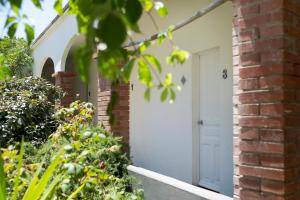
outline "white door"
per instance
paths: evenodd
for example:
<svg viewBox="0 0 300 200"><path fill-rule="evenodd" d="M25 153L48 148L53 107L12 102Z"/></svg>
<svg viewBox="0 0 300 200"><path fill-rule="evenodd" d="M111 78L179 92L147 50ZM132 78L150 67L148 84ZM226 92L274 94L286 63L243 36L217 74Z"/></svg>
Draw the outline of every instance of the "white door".
<svg viewBox="0 0 300 200"><path fill-rule="evenodd" d="M222 77L222 72L220 72L219 53L219 49L212 49L200 53L198 59L199 59L200 69L198 70L199 74L199 87L200 91L198 91L199 97L199 118L198 123L200 134L199 141L200 147L200 177L199 185L212 190L216 191L220 191L220 154L221 138L220 136L222 129L220 121L222 120L220 114L221 110L220 91L220 80Z"/></svg>

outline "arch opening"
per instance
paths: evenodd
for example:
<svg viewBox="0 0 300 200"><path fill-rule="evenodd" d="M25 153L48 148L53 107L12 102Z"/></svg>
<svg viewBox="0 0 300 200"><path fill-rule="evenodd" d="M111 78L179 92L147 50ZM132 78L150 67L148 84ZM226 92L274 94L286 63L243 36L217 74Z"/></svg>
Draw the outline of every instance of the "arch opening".
<svg viewBox="0 0 300 200"><path fill-rule="evenodd" d="M52 84L55 85L55 79L52 75L55 73L54 64L53 60L51 58L47 58L47 59L44 64L42 70L41 77L45 79Z"/></svg>
<svg viewBox="0 0 300 200"><path fill-rule="evenodd" d="M76 74L75 75L72 85L73 85L73 89L75 94L76 94L75 100L79 100L92 103L94 105L95 111L95 116L94 121L95 125L97 123L98 91L98 81L97 62L93 61L89 67L89 82L87 83L83 83L78 72L78 66L74 59L76 50L84 43L84 38L81 36L77 36L73 38L72 38L69 45L67 47L66 52L62 59L62 63L65 63L64 68L65 66L65 72L68 72Z"/></svg>

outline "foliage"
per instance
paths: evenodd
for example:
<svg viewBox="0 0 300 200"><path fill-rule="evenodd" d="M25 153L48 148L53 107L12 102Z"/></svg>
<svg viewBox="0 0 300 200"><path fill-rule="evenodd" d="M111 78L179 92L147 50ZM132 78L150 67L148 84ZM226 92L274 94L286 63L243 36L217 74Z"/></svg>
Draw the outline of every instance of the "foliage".
<svg viewBox="0 0 300 200"><path fill-rule="evenodd" d="M7 66L10 70L11 71L11 75L21 77L27 76L31 74L31 66L33 62L33 59L31 55L31 51L30 48L25 40L21 38L12 38L6 37L0 40L0 54L6 59L3 59L2 65L3 65Z"/></svg>
<svg viewBox="0 0 300 200"><path fill-rule="evenodd" d="M46 81L40 78L32 77L28 77L20 79L14 78L3 81L0 81L0 146L4 146L17 141L21 141L22 137L24 137L25 141L30 141L35 145L40 144L47 139L50 134L55 131L58 125L58 120L54 118L55 106L55 101L60 99L63 95L62 91Z"/></svg>
<svg viewBox="0 0 300 200"><path fill-rule="evenodd" d="M45 171L48 166L52 164L51 160L59 149L63 149L64 153L61 158L62 163L57 166L55 177L60 177L53 194L56 199L66 199L72 196L74 191L78 191L76 199L91 199L107 200L118 199L123 200L142 199L142 191L131 189L132 179L128 176L126 168L129 162L127 156L121 150L120 138L114 138L102 128L95 128L88 125L92 123L93 107L88 103L84 103L74 102L70 107L61 109L56 115L63 123L46 143L38 148L35 148L31 143L26 143L24 156L26 165L24 168L20 184L24 190L27 188L28 181L32 178L33 171L39 166L43 166L41 171ZM14 173L11 172L8 174L9 180L13 180ZM43 163L43 165L38 165L35 163ZM9 163L13 163L12 158ZM14 163L10 165L15 167ZM16 151L11 149L10 152ZM10 188L8 192L12 192Z"/></svg>
<svg viewBox="0 0 300 200"><path fill-rule="evenodd" d="M54 156L52 161L50 165L42 173L43 166L43 162L34 167L36 171L32 170L32 173L28 173L30 170L25 169L32 166L28 165L24 165L23 161L24 149L24 142L22 141L19 153L16 149L11 148L7 149L3 149L3 153L0 152L0 200L12 199L13 200L19 199L26 200L40 200L53 199L55 193L54 193L63 174L62 172L55 173L58 171L57 167L63 163L62 156L64 151L65 150L61 149L58 154ZM71 194L72 197L75 197L80 190L79 191L80 187Z"/></svg>

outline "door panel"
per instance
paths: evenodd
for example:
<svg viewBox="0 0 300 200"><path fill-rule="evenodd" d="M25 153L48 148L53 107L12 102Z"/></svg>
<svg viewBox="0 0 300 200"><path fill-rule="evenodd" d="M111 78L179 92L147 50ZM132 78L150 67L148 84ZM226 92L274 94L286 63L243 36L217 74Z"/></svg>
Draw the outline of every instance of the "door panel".
<svg viewBox="0 0 300 200"><path fill-rule="evenodd" d="M220 165L219 161L220 157L220 138L221 126L220 119L221 121L220 112L220 88L219 49L213 49L202 52L199 56L199 62L200 66L199 75L200 79L199 82L200 86L199 97L199 107L200 117L199 121L200 141L200 178L199 185L216 191L220 191Z"/></svg>

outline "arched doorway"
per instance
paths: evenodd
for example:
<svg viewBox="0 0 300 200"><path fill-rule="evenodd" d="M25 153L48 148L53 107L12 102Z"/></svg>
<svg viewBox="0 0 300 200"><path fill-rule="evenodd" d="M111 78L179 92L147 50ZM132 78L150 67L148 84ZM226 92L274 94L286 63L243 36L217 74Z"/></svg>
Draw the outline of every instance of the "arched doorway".
<svg viewBox="0 0 300 200"><path fill-rule="evenodd" d="M74 91L76 95L76 100L79 100L92 103L94 105L95 111L95 116L94 121L96 125L97 120L98 112L97 113L98 101L98 80L97 63L96 61L92 61L91 66L86 66L89 67L89 79L88 83L83 83L78 73L78 67L76 63L74 58L76 50L80 47L80 45L84 43L84 38L81 36L75 36L70 42L65 58L62 62L66 61L65 62L65 72L72 72L76 74L73 83L72 83L74 87Z"/></svg>
<svg viewBox="0 0 300 200"><path fill-rule="evenodd" d="M51 58L47 58L47 59L43 67L41 77L45 79L49 82L53 84L54 86L55 82L55 78L51 76L54 74L55 70L54 69L54 63L52 59Z"/></svg>

